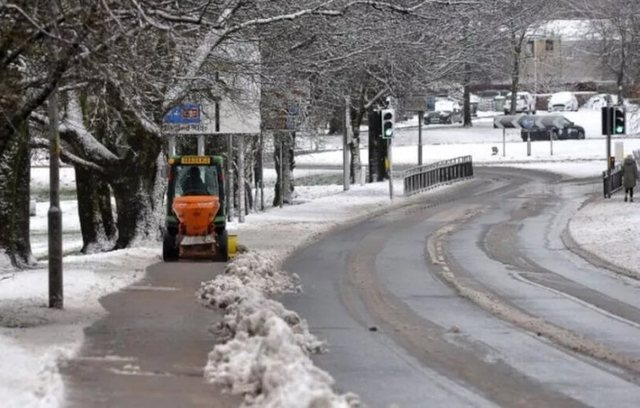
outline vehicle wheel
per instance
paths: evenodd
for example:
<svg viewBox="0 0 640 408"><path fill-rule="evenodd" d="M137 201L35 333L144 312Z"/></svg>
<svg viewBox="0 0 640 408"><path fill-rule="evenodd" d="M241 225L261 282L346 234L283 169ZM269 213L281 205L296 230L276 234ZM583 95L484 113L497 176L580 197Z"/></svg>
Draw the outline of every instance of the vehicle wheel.
<svg viewBox="0 0 640 408"><path fill-rule="evenodd" d="M223 230L218 236L218 247L217 260L222 262L226 262L229 260L228 243L228 234L226 230Z"/></svg>
<svg viewBox="0 0 640 408"><path fill-rule="evenodd" d="M179 260L179 253L178 249L176 245L176 236L166 231L163 235L163 260L166 262L173 262Z"/></svg>

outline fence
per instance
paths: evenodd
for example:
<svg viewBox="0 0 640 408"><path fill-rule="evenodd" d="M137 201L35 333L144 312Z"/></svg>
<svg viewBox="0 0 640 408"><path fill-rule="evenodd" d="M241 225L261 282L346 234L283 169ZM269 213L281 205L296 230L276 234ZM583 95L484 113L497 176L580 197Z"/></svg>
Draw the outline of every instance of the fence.
<svg viewBox="0 0 640 408"><path fill-rule="evenodd" d="M620 165L616 165L611 171L610 176L607 171L603 171L603 190L605 198L610 198L612 194L621 189L623 181L622 173L622 169Z"/></svg>
<svg viewBox="0 0 640 408"><path fill-rule="evenodd" d="M406 197L444 184L473 177L473 168L471 155L460 157L426 165L415 167L407 170L404 174L404 193Z"/></svg>

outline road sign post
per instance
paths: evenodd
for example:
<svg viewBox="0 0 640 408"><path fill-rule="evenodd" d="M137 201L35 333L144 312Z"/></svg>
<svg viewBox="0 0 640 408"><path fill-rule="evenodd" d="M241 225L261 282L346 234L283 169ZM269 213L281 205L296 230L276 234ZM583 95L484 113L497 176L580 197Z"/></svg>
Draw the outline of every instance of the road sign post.
<svg viewBox="0 0 640 408"><path fill-rule="evenodd" d="M506 153L506 130L507 129L503 128L503 157L505 157Z"/></svg>

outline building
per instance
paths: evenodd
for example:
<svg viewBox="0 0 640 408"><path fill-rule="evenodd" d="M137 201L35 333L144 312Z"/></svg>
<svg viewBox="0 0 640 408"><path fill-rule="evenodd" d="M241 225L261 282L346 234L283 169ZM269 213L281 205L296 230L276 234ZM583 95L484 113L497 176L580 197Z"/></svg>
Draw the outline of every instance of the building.
<svg viewBox="0 0 640 408"><path fill-rule="evenodd" d="M615 84L615 74L605 65L601 56L602 41L597 33L595 22L588 20L550 20L532 29L526 41L520 73L522 84L536 93L545 93L568 89L573 90L597 90L588 88L600 87Z"/></svg>

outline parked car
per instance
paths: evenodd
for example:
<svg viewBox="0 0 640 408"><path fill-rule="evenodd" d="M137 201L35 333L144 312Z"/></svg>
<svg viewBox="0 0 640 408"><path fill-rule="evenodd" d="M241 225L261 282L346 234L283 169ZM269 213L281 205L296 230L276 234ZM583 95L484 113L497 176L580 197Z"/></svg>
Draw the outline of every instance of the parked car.
<svg viewBox="0 0 640 408"><path fill-rule="evenodd" d="M548 112L559 111L578 111L578 100L572 92L558 92L553 94L552 94L548 102Z"/></svg>
<svg viewBox="0 0 640 408"><path fill-rule="evenodd" d="M536 102L535 98L531 93L527 92L517 92L516 99L516 113L536 113ZM512 93L510 92L505 96L505 100L504 109L505 114L509 114L511 110L511 99Z"/></svg>
<svg viewBox="0 0 640 408"><path fill-rule="evenodd" d="M463 123L463 117L462 110L458 102L450 99L437 99L435 102L435 111L426 112L424 118L424 123L425 125L437 123L439 124L443 124Z"/></svg>
<svg viewBox="0 0 640 408"><path fill-rule="evenodd" d="M597 94L590 97L584 105L584 108L589 109L595 110L599 110L603 107L605 107L609 104L610 105L618 105L618 99L617 95L600 93L602 94Z"/></svg>
<svg viewBox="0 0 640 408"><path fill-rule="evenodd" d="M527 138L530 137L532 141L541 140L549 140L551 136L555 140L578 139L585 139L585 130L582 126L578 126L573 122L561 115L546 115L544 118L545 127L534 126L531 130L521 129L521 136L523 141L527 141ZM562 128L561 128L555 124L562 124Z"/></svg>
<svg viewBox="0 0 640 408"><path fill-rule="evenodd" d="M504 108L504 96L509 92L504 90L483 90L476 93L479 99L477 111L502 111Z"/></svg>

